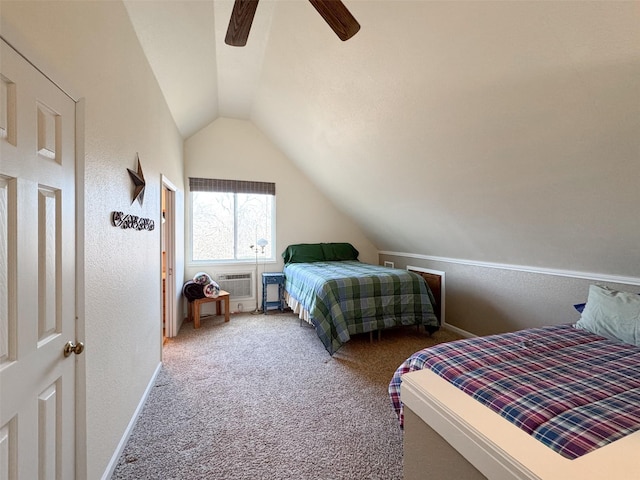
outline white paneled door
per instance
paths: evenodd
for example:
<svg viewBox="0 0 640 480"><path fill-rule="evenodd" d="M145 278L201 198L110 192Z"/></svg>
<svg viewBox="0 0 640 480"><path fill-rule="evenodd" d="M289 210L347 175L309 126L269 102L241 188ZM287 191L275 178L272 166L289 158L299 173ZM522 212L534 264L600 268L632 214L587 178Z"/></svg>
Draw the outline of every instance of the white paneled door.
<svg viewBox="0 0 640 480"><path fill-rule="evenodd" d="M0 39L0 413L0 479L72 479L75 475L75 376L76 359L75 308L75 102ZM67 357L63 353L69 340L72 348L67 347Z"/></svg>

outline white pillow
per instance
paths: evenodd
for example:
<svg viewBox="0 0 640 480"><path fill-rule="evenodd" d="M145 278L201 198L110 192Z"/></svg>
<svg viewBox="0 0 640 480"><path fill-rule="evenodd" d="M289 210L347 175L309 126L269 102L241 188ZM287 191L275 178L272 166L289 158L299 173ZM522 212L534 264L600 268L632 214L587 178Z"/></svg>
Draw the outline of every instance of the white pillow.
<svg viewBox="0 0 640 480"><path fill-rule="evenodd" d="M623 341L623 342L640 346L640 296L633 293L615 291L609 288L595 285L590 285L587 302L580 319L576 322L576 327L610 339Z"/></svg>

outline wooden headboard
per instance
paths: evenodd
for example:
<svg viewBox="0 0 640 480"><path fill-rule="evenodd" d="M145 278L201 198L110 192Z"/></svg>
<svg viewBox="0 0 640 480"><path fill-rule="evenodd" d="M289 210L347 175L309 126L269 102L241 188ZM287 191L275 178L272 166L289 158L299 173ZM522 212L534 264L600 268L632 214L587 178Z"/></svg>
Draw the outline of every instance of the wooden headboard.
<svg viewBox="0 0 640 480"><path fill-rule="evenodd" d="M408 266L407 270L422 276L431 290L436 300L436 305L434 305L434 311L437 318L442 324L442 307L444 302L443 293L442 276L438 274L424 271L415 270Z"/></svg>

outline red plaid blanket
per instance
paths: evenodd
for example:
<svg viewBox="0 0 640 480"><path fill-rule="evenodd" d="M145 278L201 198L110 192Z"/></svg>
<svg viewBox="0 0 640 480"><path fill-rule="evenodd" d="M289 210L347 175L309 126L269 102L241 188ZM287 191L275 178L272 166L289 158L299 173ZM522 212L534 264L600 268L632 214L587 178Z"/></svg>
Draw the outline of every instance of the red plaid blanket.
<svg viewBox="0 0 640 480"><path fill-rule="evenodd" d="M612 341L566 325L524 330L517 332L462 340L442 344L416 352L397 369L389 385L389 394L402 426L403 419L400 392L401 376L411 371L428 368L566 458L574 459L640 429L640 347Z"/></svg>

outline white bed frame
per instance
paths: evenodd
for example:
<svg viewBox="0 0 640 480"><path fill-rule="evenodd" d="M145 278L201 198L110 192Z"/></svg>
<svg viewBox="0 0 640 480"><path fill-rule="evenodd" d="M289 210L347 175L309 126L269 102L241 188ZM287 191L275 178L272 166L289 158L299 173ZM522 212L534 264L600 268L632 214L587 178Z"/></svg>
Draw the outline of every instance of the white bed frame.
<svg viewBox="0 0 640 480"><path fill-rule="evenodd" d="M406 480L423 479L430 475L443 480L447 478L530 479L559 480L616 480L640 478L640 431L630 435L573 460L566 459L428 369L405 374L402 378L401 397L407 413L405 417L404 470ZM425 458L429 457L429 462L438 462L437 454L430 456L432 446L444 441L456 452L441 457L448 465L430 466L434 471L425 470ZM457 473L446 476L436 473L450 471L453 467L467 470L464 474ZM451 460L457 456L459 460L452 467ZM436 433L438 438L432 438L431 432Z"/></svg>

